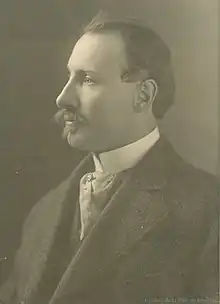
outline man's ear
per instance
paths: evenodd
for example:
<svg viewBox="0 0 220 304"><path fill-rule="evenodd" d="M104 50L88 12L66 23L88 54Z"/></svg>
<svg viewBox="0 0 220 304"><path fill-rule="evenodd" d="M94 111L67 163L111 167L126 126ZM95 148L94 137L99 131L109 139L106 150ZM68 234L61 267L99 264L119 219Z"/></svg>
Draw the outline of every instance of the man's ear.
<svg viewBox="0 0 220 304"><path fill-rule="evenodd" d="M144 80L140 83L138 85L136 94L134 100L134 104L133 104L135 112L141 112L148 107L148 108L152 107L153 103L158 92L158 86L155 80L150 78L145 80Z"/></svg>

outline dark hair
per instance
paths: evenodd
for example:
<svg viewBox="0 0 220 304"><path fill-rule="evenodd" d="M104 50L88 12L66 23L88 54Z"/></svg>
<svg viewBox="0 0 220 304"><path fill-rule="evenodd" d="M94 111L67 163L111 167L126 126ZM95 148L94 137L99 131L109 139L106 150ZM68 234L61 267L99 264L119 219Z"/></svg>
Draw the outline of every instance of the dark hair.
<svg viewBox="0 0 220 304"><path fill-rule="evenodd" d="M170 50L163 40L151 29L141 25L134 19L118 20L110 19L105 12L101 12L83 29L83 34L90 32L95 33L100 33L110 31L115 31L119 32L125 44L128 67L128 71L124 71L128 78L124 81L132 81L137 80L142 77L142 79L152 78L157 82L159 89L153 105L153 112L156 118L162 118L165 113L173 103L175 87L173 73L171 65L171 54ZM141 73L145 72L145 74Z"/></svg>

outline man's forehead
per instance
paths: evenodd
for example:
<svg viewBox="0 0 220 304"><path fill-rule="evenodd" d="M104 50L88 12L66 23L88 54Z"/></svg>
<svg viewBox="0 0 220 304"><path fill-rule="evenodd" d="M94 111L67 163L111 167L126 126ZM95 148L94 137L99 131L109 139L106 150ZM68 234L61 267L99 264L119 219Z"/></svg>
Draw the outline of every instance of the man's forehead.
<svg viewBox="0 0 220 304"><path fill-rule="evenodd" d="M120 68L125 66L126 62L125 49L123 41L119 34L115 33L105 33L101 34L97 33L87 33L82 36L77 42L74 47L71 55L68 62L68 67L70 70L85 69L94 70L108 68L115 68L116 66Z"/></svg>

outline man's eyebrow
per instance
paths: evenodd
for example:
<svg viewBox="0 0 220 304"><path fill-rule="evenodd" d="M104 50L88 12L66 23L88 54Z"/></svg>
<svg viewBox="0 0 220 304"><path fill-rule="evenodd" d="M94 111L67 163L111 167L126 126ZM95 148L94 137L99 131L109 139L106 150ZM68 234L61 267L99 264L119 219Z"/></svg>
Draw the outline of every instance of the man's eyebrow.
<svg viewBox="0 0 220 304"><path fill-rule="evenodd" d="M99 73L93 70L88 70L79 69L75 70L75 75L78 75L87 73L97 75L99 75ZM70 73L71 71L71 69L69 65L67 65L67 69Z"/></svg>

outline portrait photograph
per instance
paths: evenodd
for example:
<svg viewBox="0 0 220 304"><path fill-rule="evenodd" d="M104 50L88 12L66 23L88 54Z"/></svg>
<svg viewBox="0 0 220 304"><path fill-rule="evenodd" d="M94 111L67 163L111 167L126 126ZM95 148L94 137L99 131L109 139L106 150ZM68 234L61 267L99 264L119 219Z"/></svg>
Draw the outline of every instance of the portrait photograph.
<svg viewBox="0 0 220 304"><path fill-rule="evenodd" d="M220 302L219 261L219 220L220 186L219 127L220 105L218 97L219 79L218 69L219 43L219 0L82 0L9 0L0 2L0 64L1 68L0 161L0 304L184 304L216 304Z"/></svg>

